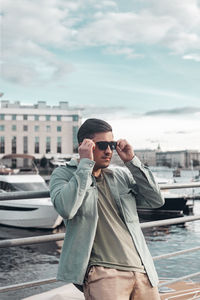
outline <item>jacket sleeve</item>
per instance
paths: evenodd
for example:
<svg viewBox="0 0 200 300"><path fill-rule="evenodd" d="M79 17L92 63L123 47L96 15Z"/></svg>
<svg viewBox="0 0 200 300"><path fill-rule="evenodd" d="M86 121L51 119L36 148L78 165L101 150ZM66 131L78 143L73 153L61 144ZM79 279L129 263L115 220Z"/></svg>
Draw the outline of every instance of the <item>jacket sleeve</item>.
<svg viewBox="0 0 200 300"><path fill-rule="evenodd" d="M72 219L75 215L80 207L83 201L86 192L92 183L92 179L91 175L95 162L85 158L86 159L81 159L76 171L73 172L68 170L69 167L59 167L53 171L50 181L50 192L51 200L57 212L65 219Z"/></svg>
<svg viewBox="0 0 200 300"><path fill-rule="evenodd" d="M155 180L153 175L149 168L143 165L139 159L135 156L134 157L130 162L124 163L131 173L133 177L134 178L130 178L130 181L133 188L133 190L135 194L137 205L137 207L142 208L156 208L160 207L164 205L164 198L162 195L159 187Z"/></svg>

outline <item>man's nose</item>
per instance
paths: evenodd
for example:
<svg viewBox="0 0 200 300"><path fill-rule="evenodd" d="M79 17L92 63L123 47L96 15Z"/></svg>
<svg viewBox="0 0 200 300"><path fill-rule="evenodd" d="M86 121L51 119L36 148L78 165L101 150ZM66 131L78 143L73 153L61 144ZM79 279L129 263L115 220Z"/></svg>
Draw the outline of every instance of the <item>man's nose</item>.
<svg viewBox="0 0 200 300"><path fill-rule="evenodd" d="M108 146L105 151L107 153L112 153L112 151L109 145Z"/></svg>

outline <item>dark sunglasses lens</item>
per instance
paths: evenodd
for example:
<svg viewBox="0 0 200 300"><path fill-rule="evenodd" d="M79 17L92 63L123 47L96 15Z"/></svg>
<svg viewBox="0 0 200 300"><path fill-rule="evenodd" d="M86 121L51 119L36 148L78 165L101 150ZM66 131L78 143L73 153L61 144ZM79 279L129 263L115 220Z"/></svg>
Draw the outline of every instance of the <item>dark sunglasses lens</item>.
<svg viewBox="0 0 200 300"><path fill-rule="evenodd" d="M116 149L117 143L118 142L111 142L112 144L111 148L112 150Z"/></svg>
<svg viewBox="0 0 200 300"><path fill-rule="evenodd" d="M115 142L105 142L101 141L103 142L98 142L96 143L100 151L101 150L106 150L108 147L109 145L111 150L117 149L116 148L117 143Z"/></svg>
<svg viewBox="0 0 200 300"><path fill-rule="evenodd" d="M98 142L96 143L100 151L101 150L106 150L108 146L108 142Z"/></svg>

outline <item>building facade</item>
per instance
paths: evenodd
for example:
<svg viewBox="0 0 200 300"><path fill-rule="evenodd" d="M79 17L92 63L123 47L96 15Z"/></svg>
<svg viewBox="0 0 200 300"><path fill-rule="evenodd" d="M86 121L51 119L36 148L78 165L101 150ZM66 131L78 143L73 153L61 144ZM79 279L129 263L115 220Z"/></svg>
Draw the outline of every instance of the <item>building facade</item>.
<svg viewBox="0 0 200 300"><path fill-rule="evenodd" d="M196 167L200 165L200 152L196 150L182 150L178 151L175 151L157 152L156 155L157 166L166 166L174 168L189 168Z"/></svg>
<svg viewBox="0 0 200 300"><path fill-rule="evenodd" d="M197 169L200 165L200 152L196 150L191 150L169 151L162 151L159 148L155 150L148 149L134 150L135 154L139 157L142 162L143 163L149 166L165 166L171 168L190 168L197 167Z"/></svg>
<svg viewBox="0 0 200 300"><path fill-rule="evenodd" d="M72 154L76 151L78 145L77 138L77 133L78 129L81 124L81 110L74 109L69 107L68 102L59 102L58 106L48 106L45 101L40 101L36 104L30 105L23 105L18 101L14 103L13 104L6 100L1 101L0 116L0 157L6 154L16 153L21 154L23 153L33 155L37 158L45 157L50 158L58 154L60 158Z"/></svg>
<svg viewBox="0 0 200 300"><path fill-rule="evenodd" d="M134 150L135 153L139 158L142 162L144 164L150 166L156 166L156 150L146 149L142 150Z"/></svg>

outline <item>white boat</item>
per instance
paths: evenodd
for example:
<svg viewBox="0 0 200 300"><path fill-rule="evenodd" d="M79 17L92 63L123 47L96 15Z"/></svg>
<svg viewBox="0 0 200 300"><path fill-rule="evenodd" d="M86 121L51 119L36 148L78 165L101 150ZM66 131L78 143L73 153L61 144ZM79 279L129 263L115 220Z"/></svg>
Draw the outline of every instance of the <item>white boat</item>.
<svg viewBox="0 0 200 300"><path fill-rule="evenodd" d="M0 224L11 226L27 228L32 228L51 229L55 228L61 224L62 219L55 210L49 197L45 198L12 200L0 200ZM3 193L29 191L41 191L48 190L48 187L43 178L38 173L37 169L33 163L34 157L27 155L19 155L8 155L3 157L1 161L2 165L0 168L0 192ZM29 159L32 163L30 165Z"/></svg>

